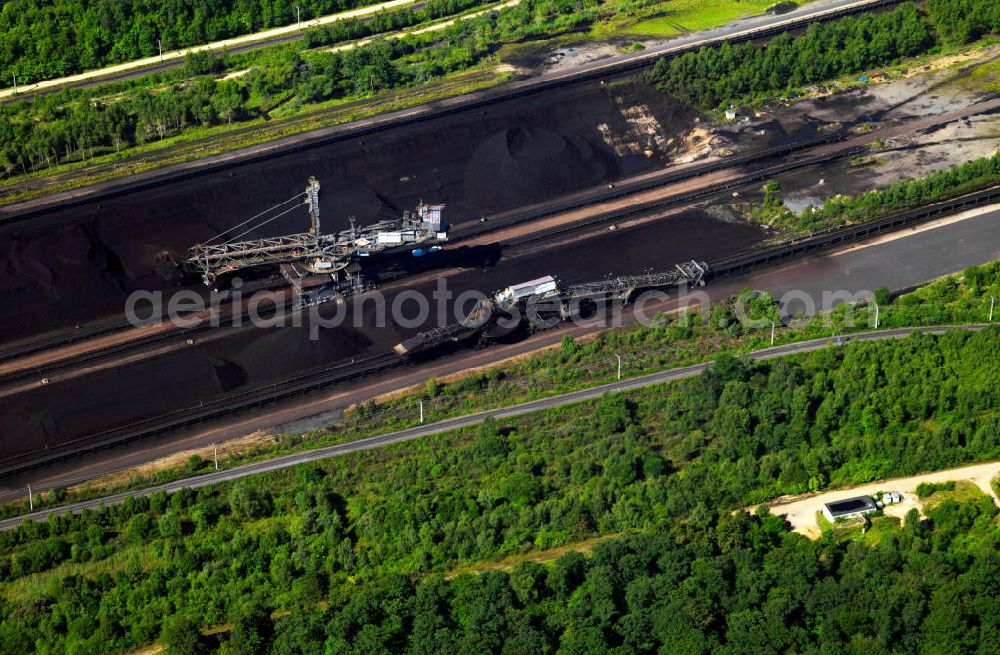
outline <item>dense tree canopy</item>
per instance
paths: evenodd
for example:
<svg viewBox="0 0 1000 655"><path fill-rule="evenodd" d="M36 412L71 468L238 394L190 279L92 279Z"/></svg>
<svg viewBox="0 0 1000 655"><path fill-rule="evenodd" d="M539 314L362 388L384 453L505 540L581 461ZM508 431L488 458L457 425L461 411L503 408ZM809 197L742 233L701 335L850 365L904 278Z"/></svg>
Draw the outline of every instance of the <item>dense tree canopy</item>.
<svg viewBox="0 0 1000 655"><path fill-rule="evenodd" d="M165 50L181 48L250 33L271 27L293 24L297 20L296 7L300 7L303 20L373 2L361 0L174 0L168 3L153 0L11 0L3 3L0 13L0 79L9 81L13 73L24 83L58 77L102 66L157 54L159 39Z"/></svg>
<svg viewBox="0 0 1000 655"><path fill-rule="evenodd" d="M211 488L128 500L124 504L0 533L0 652L65 653L118 653L160 640L195 653L205 646L191 626L232 626L208 639L226 651L296 653L390 650L416 652L597 652L646 653L661 648L699 652L847 652L851 647L880 652L930 653L941 635L961 635L952 652L972 652L995 637L995 626L972 608L995 602L996 558L982 554L995 547L996 527L989 507L954 508L874 549L788 537L775 519L730 514L731 510L774 495L863 481L1000 456L1000 330L864 343L755 365L728 356L707 374L667 389L653 389L474 429ZM443 580L433 575L451 566L567 544L597 535L640 530L653 534L599 547L589 561L569 556L549 570L526 564L512 572Z"/></svg>
<svg viewBox="0 0 1000 655"><path fill-rule="evenodd" d="M1000 4L993 0L927 0L927 8L930 16L946 43L961 44L969 42L991 33L1000 33Z"/></svg>
<svg viewBox="0 0 1000 655"><path fill-rule="evenodd" d="M597 0L525 0L518 7L470 19L433 34L374 42L342 52L305 52L293 46L274 47L244 56L201 54L189 57L184 70L104 87L64 90L0 107L0 168L7 177L112 154L200 128L274 117L275 113L294 113L306 105L338 98L367 96L380 91L417 84L471 67L491 52L491 43L546 28L563 27L584 19ZM309 42L320 43L369 32L391 19L381 18L370 25L348 22L313 32ZM401 18L411 22L478 4L480 0L432 0L418 10L407 13ZM232 59L245 68L233 79L219 79L216 72Z"/></svg>
<svg viewBox="0 0 1000 655"><path fill-rule="evenodd" d="M782 91L795 89L850 73L857 73L927 51L934 43L933 32L927 20L912 3L906 3L894 10L879 14L864 14L823 24L813 23L804 35L795 38L786 33L771 40L765 47L750 43L731 46L727 43L717 48L707 48L675 58L659 60L646 78L659 88L696 106L712 108L737 102L754 102Z"/></svg>
<svg viewBox="0 0 1000 655"><path fill-rule="evenodd" d="M621 654L660 653L756 655L779 653L956 653L986 651L1000 638L997 586L1000 582L1000 561L989 553L999 545L995 506L986 498L977 504L939 504L924 525L917 518L873 547L860 543L841 545L828 540L814 542L785 532L782 521L772 516L739 514L714 517L681 540L658 534L643 534L599 543L589 558L570 552L547 567L528 561L507 572L492 572L446 581L437 576L416 584L399 578L332 596L330 610L279 620L272 653L300 652L302 641L291 641L284 627L326 623L327 639L315 630L311 644L316 653L324 645L327 653L399 652L416 653L614 653Z"/></svg>

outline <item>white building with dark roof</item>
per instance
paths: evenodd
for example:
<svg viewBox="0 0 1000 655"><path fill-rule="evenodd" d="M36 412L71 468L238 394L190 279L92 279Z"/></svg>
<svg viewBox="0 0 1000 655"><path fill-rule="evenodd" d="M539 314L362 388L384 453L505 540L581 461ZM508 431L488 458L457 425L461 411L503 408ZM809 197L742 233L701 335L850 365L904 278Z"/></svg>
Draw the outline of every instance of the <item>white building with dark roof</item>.
<svg viewBox="0 0 1000 655"><path fill-rule="evenodd" d="M875 512L878 508L874 500L870 496L864 495L841 500L825 503L823 507L823 512L825 516L831 523L839 519L854 518Z"/></svg>

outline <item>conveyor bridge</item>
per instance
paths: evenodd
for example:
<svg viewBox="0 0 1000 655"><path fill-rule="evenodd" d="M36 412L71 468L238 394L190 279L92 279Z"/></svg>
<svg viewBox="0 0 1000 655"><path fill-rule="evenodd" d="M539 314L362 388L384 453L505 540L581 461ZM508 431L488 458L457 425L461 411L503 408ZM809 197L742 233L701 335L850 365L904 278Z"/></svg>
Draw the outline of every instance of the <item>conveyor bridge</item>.
<svg viewBox="0 0 1000 655"><path fill-rule="evenodd" d="M578 314L582 302L587 300L628 302L636 291L682 285L702 285L710 267L704 262L691 260L666 271L629 276L617 276L594 282L563 286L551 275L512 286L481 299L462 321L422 332L396 345L393 350L400 356L413 354L450 342L464 340L485 331L502 319L517 314L520 321L527 321L539 330L549 327L552 322L536 325L532 322L539 317L538 307L545 308L540 312L559 321L568 320Z"/></svg>

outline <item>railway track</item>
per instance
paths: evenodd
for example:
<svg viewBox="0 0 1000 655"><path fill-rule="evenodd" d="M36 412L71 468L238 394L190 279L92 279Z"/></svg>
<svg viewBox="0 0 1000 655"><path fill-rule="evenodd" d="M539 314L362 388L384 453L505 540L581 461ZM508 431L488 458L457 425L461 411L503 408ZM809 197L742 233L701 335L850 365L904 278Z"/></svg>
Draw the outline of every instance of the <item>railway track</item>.
<svg viewBox="0 0 1000 655"><path fill-rule="evenodd" d="M5 373L0 373L0 385L28 378L44 377L55 371L105 358L112 355L153 345L177 338L195 338L200 334L212 329L229 327L241 320L247 320L249 316L249 309L245 308L240 315L228 314L220 314L223 318L214 325L210 320L193 327L187 328L176 327L173 329L109 345L103 348L90 350L56 360L47 364L29 367ZM92 330L69 333L63 338L56 338L23 346L0 354L0 363L14 360L51 349L68 346L78 342L141 327L122 320L100 326ZM258 289L267 290L285 286L283 282L278 284L258 286ZM151 320L149 325L154 325L156 321Z"/></svg>
<svg viewBox="0 0 1000 655"><path fill-rule="evenodd" d="M564 226L559 226L539 231L525 236L500 241L503 246L520 245L576 231L604 223L637 217L674 206L687 204L723 193L762 182L781 174L857 155L865 151L864 146L853 146L827 155L776 165L727 181L663 198L640 203L616 210L595 215Z"/></svg>
<svg viewBox="0 0 1000 655"><path fill-rule="evenodd" d="M1000 202L1000 185L914 209L895 213L879 219L841 228L831 228L756 252L748 253L712 263L708 278L713 279L747 271L759 267L820 250L851 243L960 212L969 209Z"/></svg>
<svg viewBox="0 0 1000 655"><path fill-rule="evenodd" d="M357 359L336 366L317 369L256 388L228 395L91 435L67 442L38 454L6 459L0 466L0 476L42 466L84 453L101 450L124 443L153 437L255 409L260 409L338 384L361 379L394 368L405 366L408 362L391 353L385 353Z"/></svg>
<svg viewBox="0 0 1000 655"><path fill-rule="evenodd" d="M345 363L338 366L312 370L274 383L217 398L192 407L188 407L68 442L43 452L0 461L0 476L9 475L74 457L81 454L170 433L267 407L335 385L357 380L412 363L391 353L383 353ZM711 263L707 279L715 279L775 263L803 254L853 242L970 208L1000 201L1000 185L991 188L846 228L826 230L762 251Z"/></svg>

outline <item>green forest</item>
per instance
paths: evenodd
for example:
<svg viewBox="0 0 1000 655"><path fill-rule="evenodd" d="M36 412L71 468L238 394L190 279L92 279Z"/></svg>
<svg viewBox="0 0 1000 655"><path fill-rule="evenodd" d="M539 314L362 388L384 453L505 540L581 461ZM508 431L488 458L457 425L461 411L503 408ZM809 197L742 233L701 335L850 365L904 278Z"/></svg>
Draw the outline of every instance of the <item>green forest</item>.
<svg viewBox="0 0 1000 655"><path fill-rule="evenodd" d="M0 107L0 167L7 178L107 155L115 156L149 143L216 126L290 116L322 103L367 97L386 90L410 87L479 65L493 55L497 44L546 34L570 32L594 22L601 15L599 0L526 0L519 5L460 22L441 32L375 42L342 53L304 49L351 39L447 15L481 4L481 0L432 0L419 9L382 14L368 24L351 20L308 32L303 42L240 55L192 55L183 69L88 89L68 89ZM908 2L892 11L846 18L812 27L800 38L782 34L764 48L749 44L701 50L675 59L658 61L645 78L659 88L706 109L741 101L759 101L781 91L937 49L953 16L941 10L932 20ZM222 70L242 72L232 79L218 80Z"/></svg>
<svg viewBox="0 0 1000 655"><path fill-rule="evenodd" d="M963 45L1000 29L1000 6L992 0L930 0L926 15L914 3L908 2L891 11L845 18L824 24L813 23L803 36L793 37L787 33L769 41L766 46L750 43L707 48L675 58L659 60L646 75L647 81L663 91L706 110L737 104L759 104L782 93L790 94L806 86L896 63L907 57L930 52L942 45Z"/></svg>
<svg viewBox="0 0 1000 655"><path fill-rule="evenodd" d="M272 119L275 113L293 114L304 106L331 100L365 97L384 90L411 86L474 66L491 52L493 43L550 29L565 29L592 17L596 0L526 0L518 6L461 22L439 33L379 41L342 52L304 51L300 45L275 47L243 55L191 55L181 71L88 89L67 89L11 104L0 105L0 165L7 177L125 151L130 148L201 128L251 120ZM305 41L313 45L362 34L394 20L386 17L364 26L353 22L313 32ZM475 5L475 0L432 0L421 9L398 19L418 22ZM243 66L246 73L233 79L217 80L220 69Z"/></svg>
<svg viewBox="0 0 1000 655"><path fill-rule="evenodd" d="M158 39L166 51L252 33L268 28L296 23L298 6L302 20L376 3L368 0L174 0L168 3L150 0L8 0L0 10L0 79L9 82L13 74L22 85L158 54Z"/></svg>
<svg viewBox="0 0 1000 655"><path fill-rule="evenodd" d="M946 42L958 44L970 42L987 35L1000 33L1000 5L994 0L927 0L926 5L931 19Z"/></svg>
<svg viewBox="0 0 1000 655"><path fill-rule="evenodd" d="M467 652L514 653L778 653L986 653L997 640L997 524L992 503L939 504L926 522L912 520L874 546L828 538L815 542L787 533L780 519L731 511L781 494L837 486L1000 457L1000 329L868 342L755 364L727 355L699 378L416 441L197 491L153 495L78 515L57 516L0 535L0 653L123 653L159 641L172 653ZM525 562L509 572L448 576L453 567L572 544L601 535L611 537L588 556L567 554L549 566Z"/></svg>

